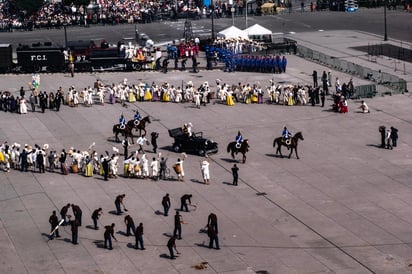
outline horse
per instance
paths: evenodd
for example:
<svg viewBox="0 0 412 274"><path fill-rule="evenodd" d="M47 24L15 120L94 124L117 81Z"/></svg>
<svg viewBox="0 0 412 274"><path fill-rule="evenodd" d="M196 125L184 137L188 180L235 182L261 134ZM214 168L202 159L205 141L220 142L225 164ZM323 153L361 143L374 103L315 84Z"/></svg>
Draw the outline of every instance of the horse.
<svg viewBox="0 0 412 274"><path fill-rule="evenodd" d="M294 136L289 139L290 140L290 144L287 144L283 137L279 137L274 139L273 146L275 148L277 144L276 156L277 155L279 151L281 158L283 158L283 156L281 152L281 146L285 146L289 148L290 148L290 153L288 157L290 159L294 149L295 151L295 153L298 160L299 158L297 150L298 142L300 140L304 140L303 136L301 132L297 132Z"/></svg>
<svg viewBox="0 0 412 274"><path fill-rule="evenodd" d="M246 152L248 152L249 148L248 139L244 139L239 148L236 147L237 142L235 141L228 144L227 148L227 152L230 153L231 153L232 158L235 159L235 157L234 153L238 154L236 153L240 152L241 154L242 152L243 158L242 160L244 164L246 161Z"/></svg>
<svg viewBox="0 0 412 274"><path fill-rule="evenodd" d="M120 124L115 124L113 127L113 132L115 135L115 140L116 142L120 142L119 137L118 139L118 134L121 133L126 139L129 137L131 138L132 142L132 144L134 144L132 130L134 128L132 128L127 125L122 129L120 126Z"/></svg>
<svg viewBox="0 0 412 274"><path fill-rule="evenodd" d="M133 129L139 130L139 135L143 137L146 135L146 131L145 126L146 128L146 123L151 123L150 116L145 116L145 117L141 119L137 125L135 124L135 120L129 120L126 125L130 128ZM144 135L142 135L142 131L144 131Z"/></svg>

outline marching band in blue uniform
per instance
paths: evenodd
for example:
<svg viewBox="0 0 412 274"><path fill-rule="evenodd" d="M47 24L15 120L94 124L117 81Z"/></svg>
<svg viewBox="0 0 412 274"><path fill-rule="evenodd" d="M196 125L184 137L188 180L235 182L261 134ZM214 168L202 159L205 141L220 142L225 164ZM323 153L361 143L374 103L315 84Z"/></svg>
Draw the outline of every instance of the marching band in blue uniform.
<svg viewBox="0 0 412 274"><path fill-rule="evenodd" d="M262 55L236 54L231 50L218 47L211 45L213 46L206 46L205 50L206 52L206 56L211 60L216 59L216 57L225 64L224 72L243 71L253 72L270 73L285 73L287 65L287 60L286 56L272 55L260 56Z"/></svg>

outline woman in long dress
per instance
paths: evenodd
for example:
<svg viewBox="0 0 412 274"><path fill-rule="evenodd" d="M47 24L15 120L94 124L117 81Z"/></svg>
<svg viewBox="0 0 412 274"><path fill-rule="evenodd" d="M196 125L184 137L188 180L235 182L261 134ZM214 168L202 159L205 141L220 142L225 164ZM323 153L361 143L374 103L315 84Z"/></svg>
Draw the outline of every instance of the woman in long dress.
<svg viewBox="0 0 412 274"><path fill-rule="evenodd" d="M27 114L27 107L26 102L23 96L20 100L20 105L19 103L20 110L19 108L20 114Z"/></svg>

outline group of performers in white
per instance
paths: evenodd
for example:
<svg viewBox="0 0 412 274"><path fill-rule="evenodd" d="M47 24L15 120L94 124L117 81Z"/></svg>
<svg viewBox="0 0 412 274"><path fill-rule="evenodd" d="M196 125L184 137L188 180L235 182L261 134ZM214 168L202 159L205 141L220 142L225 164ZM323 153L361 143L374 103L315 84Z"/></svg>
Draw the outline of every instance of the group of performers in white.
<svg viewBox="0 0 412 274"><path fill-rule="evenodd" d="M125 177L148 178L159 179L159 172L161 152L149 162L148 156L144 152L141 155L137 150L121 162L119 151L115 146L111 155L107 151L99 156L97 152L93 150L95 142L86 150L77 150L73 147L67 150L62 150L60 154L55 150L49 149L49 145L45 144L41 147L37 145L33 146L26 144L23 146L17 143L9 144L6 142L0 145L0 166L3 171L8 172L13 169L23 171L42 172L41 165L46 170L53 172L61 169L61 159L67 157L71 172L82 174L87 177L91 177L95 174L104 175L103 166L103 162L108 162L109 168L109 176L113 178L117 178L119 174L119 165L123 164L123 173ZM24 160L20 155L25 154ZM66 165L66 160L62 163ZM41 157L41 163L38 162Z"/></svg>
<svg viewBox="0 0 412 274"><path fill-rule="evenodd" d="M150 85L147 83L142 83L129 85L127 79L125 79L117 84L106 85L100 80L95 81L93 88L89 86L78 91L74 86L69 87L68 91L65 96L65 104L72 106L76 106L81 103L87 106L91 106L97 102L102 105L107 101L113 104L117 102L123 104L127 102L132 103L138 101L156 101L182 103L189 102L194 103L196 107L209 103L211 99L217 99L220 103L231 106L237 103L264 103L265 99L268 103L288 105L305 105L309 102L307 86L288 84L277 84L274 80L269 80L267 86L256 83L252 84L248 83L240 83L234 84L224 83L221 79L216 79L216 85L211 87L207 81L202 83L197 86L190 80L182 86L178 86L165 82L159 85L154 82ZM64 90L60 88L59 92L64 94Z"/></svg>

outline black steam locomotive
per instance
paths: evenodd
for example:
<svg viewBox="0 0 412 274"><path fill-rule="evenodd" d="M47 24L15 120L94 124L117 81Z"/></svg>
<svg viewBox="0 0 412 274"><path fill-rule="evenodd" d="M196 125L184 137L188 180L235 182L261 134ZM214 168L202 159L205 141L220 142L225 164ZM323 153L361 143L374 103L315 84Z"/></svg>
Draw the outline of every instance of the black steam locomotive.
<svg viewBox="0 0 412 274"><path fill-rule="evenodd" d="M126 45L120 41L116 46L110 46L104 41L98 46L92 41L68 41L67 48L47 42L28 45L19 45L16 49L16 62L13 57L13 49L11 44L0 44L0 73L12 73L57 72L67 72L70 63L74 63L75 71L80 72L105 71L139 71L148 67L152 60L149 55L143 58L137 58L138 49L131 45Z"/></svg>

